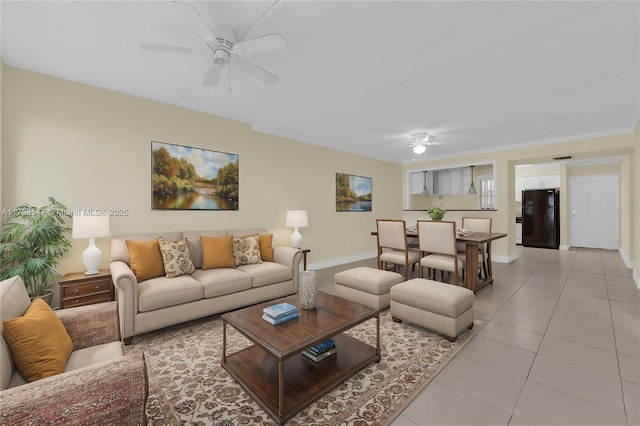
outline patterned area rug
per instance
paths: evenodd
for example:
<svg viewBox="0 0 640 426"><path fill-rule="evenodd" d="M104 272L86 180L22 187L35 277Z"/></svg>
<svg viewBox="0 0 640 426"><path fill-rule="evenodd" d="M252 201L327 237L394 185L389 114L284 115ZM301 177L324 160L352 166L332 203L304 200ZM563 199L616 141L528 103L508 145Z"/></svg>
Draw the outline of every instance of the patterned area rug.
<svg viewBox="0 0 640 426"><path fill-rule="evenodd" d="M149 373L149 394L147 413L149 425L276 425L275 421L265 413L220 365L222 340L222 323L219 315L136 337L133 344L127 347L127 352L144 351ZM436 334L410 324L393 322L387 309L381 313L381 362L370 365L301 411L285 424L290 425L389 425L411 401L459 351L470 339L484 322L476 319L473 330L468 330L453 344ZM375 320L369 320L346 333L375 347ZM251 343L231 327L227 327L228 355L247 346Z"/></svg>

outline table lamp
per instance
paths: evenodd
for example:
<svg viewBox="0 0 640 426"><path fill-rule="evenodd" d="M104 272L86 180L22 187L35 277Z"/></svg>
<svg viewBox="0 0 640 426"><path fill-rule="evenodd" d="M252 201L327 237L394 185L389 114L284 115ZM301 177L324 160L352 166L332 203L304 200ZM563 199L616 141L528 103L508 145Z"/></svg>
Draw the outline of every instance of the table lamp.
<svg viewBox="0 0 640 426"><path fill-rule="evenodd" d="M308 227L308 216L306 210L287 210L286 225L288 227L294 227L295 229L291 237L291 241L292 247L300 247L302 239L302 235L299 233L298 228Z"/></svg>
<svg viewBox="0 0 640 426"><path fill-rule="evenodd" d="M95 238L110 236L109 221L109 216L105 215L77 215L73 217L72 238L89 238L89 246L83 252L83 259L86 270L85 275L94 275L99 273L99 269L101 257L101 251L95 244Z"/></svg>

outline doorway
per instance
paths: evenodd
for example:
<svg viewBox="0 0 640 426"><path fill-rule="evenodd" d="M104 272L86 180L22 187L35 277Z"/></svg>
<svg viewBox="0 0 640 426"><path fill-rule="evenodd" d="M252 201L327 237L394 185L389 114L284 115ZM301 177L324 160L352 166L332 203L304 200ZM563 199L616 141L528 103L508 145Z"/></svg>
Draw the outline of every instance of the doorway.
<svg viewBox="0 0 640 426"><path fill-rule="evenodd" d="M571 176L569 180L570 240L570 246L577 247L612 249L618 249L619 243L619 175L589 175L587 176Z"/></svg>

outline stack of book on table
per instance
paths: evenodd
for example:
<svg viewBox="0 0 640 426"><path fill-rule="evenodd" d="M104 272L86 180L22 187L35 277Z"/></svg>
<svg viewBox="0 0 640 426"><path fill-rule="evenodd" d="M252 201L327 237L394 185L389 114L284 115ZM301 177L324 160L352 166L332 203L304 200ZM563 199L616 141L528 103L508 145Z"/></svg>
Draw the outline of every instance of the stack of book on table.
<svg viewBox="0 0 640 426"><path fill-rule="evenodd" d="M325 341L320 343L319 343L304 350L302 354L316 362L318 362L338 352L337 351L336 343L333 339L329 339Z"/></svg>
<svg viewBox="0 0 640 426"><path fill-rule="evenodd" d="M298 318L299 314L295 306L288 303L281 303L264 308L262 318L266 321L274 325L277 325Z"/></svg>

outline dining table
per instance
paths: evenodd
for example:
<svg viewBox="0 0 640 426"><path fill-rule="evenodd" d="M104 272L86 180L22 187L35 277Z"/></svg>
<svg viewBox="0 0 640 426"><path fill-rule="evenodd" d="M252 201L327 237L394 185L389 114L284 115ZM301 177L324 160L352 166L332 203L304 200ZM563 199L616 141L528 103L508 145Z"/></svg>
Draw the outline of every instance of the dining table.
<svg viewBox="0 0 640 426"><path fill-rule="evenodd" d="M495 240L506 237L507 233L491 232L474 232L466 234L456 233L456 242L465 244L466 259L465 270L465 287L476 293L485 286L493 283L491 255L491 243ZM479 267L478 258L478 250L482 244L486 244L487 262L487 277L483 279L478 277L477 271ZM408 229L406 234L408 238L418 238L418 233L416 230ZM370 235L377 236L377 231L372 231Z"/></svg>

